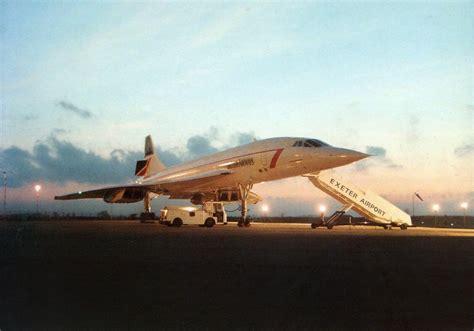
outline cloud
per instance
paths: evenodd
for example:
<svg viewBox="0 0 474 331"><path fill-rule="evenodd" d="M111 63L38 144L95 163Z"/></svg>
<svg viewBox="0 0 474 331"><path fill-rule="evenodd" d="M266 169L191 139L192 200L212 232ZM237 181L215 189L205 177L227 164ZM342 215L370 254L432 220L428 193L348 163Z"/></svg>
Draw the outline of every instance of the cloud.
<svg viewBox="0 0 474 331"><path fill-rule="evenodd" d="M373 166L381 166L394 169L401 168L401 166L397 164L389 158L387 156L387 152L385 148L378 146L366 146L366 153L373 157L368 158L357 163L355 166L357 170L365 170Z"/></svg>
<svg viewBox="0 0 474 331"><path fill-rule="evenodd" d="M39 117L38 115L32 114L25 114L27 115L23 115L22 118L23 121L33 121L38 119Z"/></svg>
<svg viewBox="0 0 474 331"><path fill-rule="evenodd" d="M256 138L254 132L238 132L230 136L228 143L222 144L222 138L218 129L212 126L207 133L203 135L195 135L188 139L186 147L187 149L183 159L191 159L204 156L222 150L237 146L243 145L254 141ZM214 147L218 145L220 147Z"/></svg>
<svg viewBox="0 0 474 331"><path fill-rule="evenodd" d="M376 146L367 146L366 148L366 152L371 155L374 156L384 158L386 157L386 149Z"/></svg>
<svg viewBox="0 0 474 331"><path fill-rule="evenodd" d="M0 164L9 174L9 187L19 187L35 181L48 181L54 183L64 183L69 182L107 184L125 182L133 178L135 161L143 158L143 153L139 151L131 151L115 150L110 153L109 157L105 158L94 153L80 148L67 141L60 140L52 136L45 142L38 142L34 147L32 153L14 146L0 151ZM170 151L160 152L160 157L164 164L171 165L179 162L179 158Z"/></svg>
<svg viewBox="0 0 474 331"><path fill-rule="evenodd" d="M85 109L80 108L73 104L66 101L61 101L57 103L57 107L58 106L67 111L69 111L85 119L91 118L93 115L91 112Z"/></svg>
<svg viewBox="0 0 474 331"><path fill-rule="evenodd" d="M73 181L83 183L100 183L100 184L120 182L130 178L133 173L134 161L142 155L130 151L123 160L119 160L114 154L109 158L103 158L92 152L86 151L68 142L59 140L54 137L50 137L46 143L39 142L34 147L32 153L14 146L0 151L0 160L4 168L10 173L9 180L9 185L13 187L19 187L31 182L40 180L56 183L64 183L69 181Z"/></svg>
<svg viewBox="0 0 474 331"><path fill-rule="evenodd" d="M112 150L108 157L103 157L93 152L80 148L72 143L58 138L56 134L63 130L55 130L46 141L36 143L31 152L15 146L0 150L0 168L5 169L9 175L9 187L20 187L38 181L44 181L63 184L69 182L100 184L114 184L127 182L134 179L134 169L136 160L144 159L142 150L127 151L120 149ZM157 153L161 161L167 166L172 166L187 160L203 156L232 146L227 144L218 149L212 146L213 141L212 137L217 137L220 133L212 128L209 134L192 136L188 139L185 151L179 154L172 150L166 150L157 145ZM251 138L254 134L244 133L238 133L231 136L231 142L244 142Z"/></svg>
<svg viewBox="0 0 474 331"><path fill-rule="evenodd" d="M66 130L61 128L54 128L53 130L52 128L51 135L55 136L65 134L70 132L70 130Z"/></svg>
<svg viewBox="0 0 474 331"><path fill-rule="evenodd" d="M247 144L253 142L256 138L254 133L252 132L248 132L250 133L237 133L232 136L232 141L235 146L237 146Z"/></svg>
<svg viewBox="0 0 474 331"><path fill-rule="evenodd" d="M454 150L454 154L458 157L466 157L474 154L474 144L472 143L467 143L458 147Z"/></svg>
<svg viewBox="0 0 474 331"><path fill-rule="evenodd" d="M190 155L191 159L192 158L209 154L213 153L217 151L217 148L211 146L211 142L210 139L200 135L196 135L190 138L189 138L186 146Z"/></svg>

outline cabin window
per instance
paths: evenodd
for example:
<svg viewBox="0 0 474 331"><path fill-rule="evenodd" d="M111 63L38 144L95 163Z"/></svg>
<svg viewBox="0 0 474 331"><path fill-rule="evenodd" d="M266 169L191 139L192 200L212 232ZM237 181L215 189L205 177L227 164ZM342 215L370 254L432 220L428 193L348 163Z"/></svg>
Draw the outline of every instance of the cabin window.
<svg viewBox="0 0 474 331"><path fill-rule="evenodd" d="M196 212L193 211L189 212L189 216L192 217L196 216L195 215L195 213Z"/></svg>
<svg viewBox="0 0 474 331"><path fill-rule="evenodd" d="M234 201L238 200L238 193L236 192L232 192L231 196L231 200L229 201Z"/></svg>

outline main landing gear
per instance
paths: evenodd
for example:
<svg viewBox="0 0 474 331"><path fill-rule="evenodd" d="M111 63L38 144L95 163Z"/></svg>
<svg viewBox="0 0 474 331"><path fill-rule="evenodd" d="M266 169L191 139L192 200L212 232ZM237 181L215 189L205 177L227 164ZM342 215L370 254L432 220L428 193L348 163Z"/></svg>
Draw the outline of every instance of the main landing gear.
<svg viewBox="0 0 474 331"><path fill-rule="evenodd" d="M239 184L239 188L241 199L241 217L238 222L238 226L241 227L250 227L250 218L249 220L247 213L248 209L248 199L249 193L253 186L254 185L250 183L245 185Z"/></svg>
<svg viewBox="0 0 474 331"><path fill-rule="evenodd" d="M144 206L145 212L141 213L140 216L140 221L143 223L154 223L155 221L155 215L156 214L151 211L151 202L152 198L149 192L148 191L145 195L144 200Z"/></svg>

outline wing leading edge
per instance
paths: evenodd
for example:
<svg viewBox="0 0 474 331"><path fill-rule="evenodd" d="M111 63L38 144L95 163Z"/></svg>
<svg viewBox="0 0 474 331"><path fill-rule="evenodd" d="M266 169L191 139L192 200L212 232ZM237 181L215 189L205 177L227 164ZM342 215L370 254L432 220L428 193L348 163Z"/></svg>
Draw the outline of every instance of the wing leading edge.
<svg viewBox="0 0 474 331"><path fill-rule="evenodd" d="M222 170L215 170L199 173L194 173L176 176L169 176L162 179L152 181L142 184L134 184L108 187L85 191L81 191L74 193L55 197L55 200L97 199L103 199L107 202L136 202L142 200L146 193L165 194L173 190L173 186L177 184L181 187L189 186L189 189L202 185L203 183L211 181L221 176L232 174L232 171L225 169Z"/></svg>

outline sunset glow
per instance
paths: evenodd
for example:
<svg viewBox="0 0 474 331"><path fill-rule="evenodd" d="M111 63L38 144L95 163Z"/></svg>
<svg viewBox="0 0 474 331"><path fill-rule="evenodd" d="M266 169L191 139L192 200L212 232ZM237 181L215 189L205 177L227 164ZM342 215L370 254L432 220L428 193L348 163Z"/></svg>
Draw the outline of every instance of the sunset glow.
<svg viewBox="0 0 474 331"><path fill-rule="evenodd" d="M469 2L400 3L318 2L276 3L46 2L10 2L2 4L2 102L0 136L0 170L8 173L8 202L10 211L34 210L32 195L41 191L42 210L96 212L112 208L101 201L59 202L53 200L54 195L135 181L135 161L143 158L143 138L150 133L153 137L158 154L167 167L258 139L281 136L314 137L332 145L371 154L366 160L334 170L340 175L362 187L378 193L404 210L412 210L413 192L421 192L425 201L416 201L417 214L433 214L435 205L446 214L472 213L474 193L474 137L472 61L474 57L472 7ZM328 211L340 208L339 204L315 188L306 178L299 177L257 185L252 189L265 199L266 206L249 206L255 214L271 208L272 214L313 215L321 212L318 202L323 201ZM143 209L143 203L114 206L116 212L136 213ZM155 210L169 202L163 197L153 201Z"/></svg>

